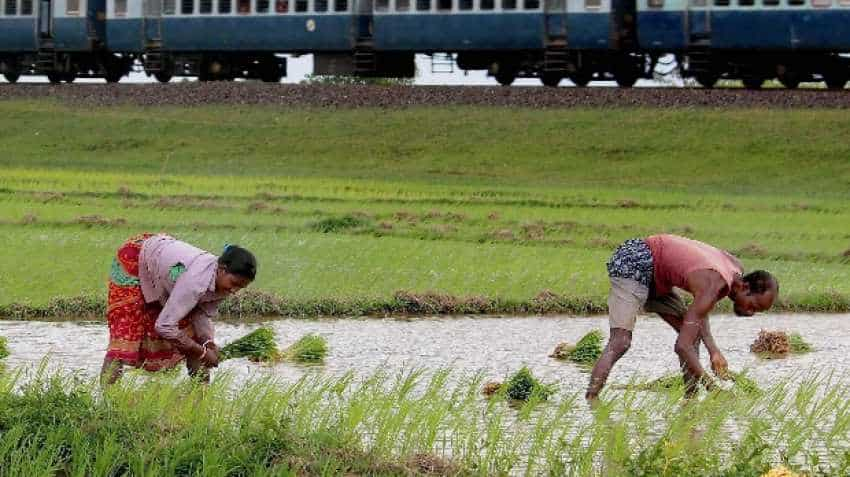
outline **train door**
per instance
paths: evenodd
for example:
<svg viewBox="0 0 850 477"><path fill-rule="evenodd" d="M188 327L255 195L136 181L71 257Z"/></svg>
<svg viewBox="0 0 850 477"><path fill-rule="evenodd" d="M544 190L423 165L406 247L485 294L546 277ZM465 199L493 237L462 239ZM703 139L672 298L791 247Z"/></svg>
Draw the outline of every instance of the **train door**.
<svg viewBox="0 0 850 477"><path fill-rule="evenodd" d="M153 43L157 43L161 41L162 31L161 21L162 15L162 0L143 0L143 35L147 46Z"/></svg>
<svg viewBox="0 0 850 477"><path fill-rule="evenodd" d="M53 38L53 17L52 0L39 0L38 7L38 30L40 38Z"/></svg>
<svg viewBox="0 0 850 477"><path fill-rule="evenodd" d="M567 30L566 26L567 20L566 16L567 0L545 0L544 5L544 25L546 36L547 44L558 39L566 39L567 34Z"/></svg>
<svg viewBox="0 0 850 477"><path fill-rule="evenodd" d="M710 0L688 0L687 20L689 37L689 44L696 45L710 44L711 34L711 5Z"/></svg>

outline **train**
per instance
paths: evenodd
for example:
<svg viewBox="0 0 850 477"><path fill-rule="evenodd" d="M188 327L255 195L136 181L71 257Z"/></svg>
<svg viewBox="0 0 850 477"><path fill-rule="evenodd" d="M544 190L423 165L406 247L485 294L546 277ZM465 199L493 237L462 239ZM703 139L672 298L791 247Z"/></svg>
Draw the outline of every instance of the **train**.
<svg viewBox="0 0 850 477"><path fill-rule="evenodd" d="M612 80L622 87L630 87L640 78L651 78L661 58L674 57L682 75L709 89L722 79L741 80L746 88L758 89L768 80L777 80L787 88L795 88L802 82L821 81L830 89L844 89L850 75L850 0L0 0L0 72L12 84L23 75L45 75L52 83L71 82L80 77L100 78L116 83L137 67L163 83L180 76L198 77L201 81L232 80L240 77L278 83L287 73L286 55L313 55L315 75L354 75L366 77L413 77L415 54L448 55L462 70L485 70L504 86L520 78L537 78L546 86L557 86L565 78L582 87L594 81Z"/></svg>

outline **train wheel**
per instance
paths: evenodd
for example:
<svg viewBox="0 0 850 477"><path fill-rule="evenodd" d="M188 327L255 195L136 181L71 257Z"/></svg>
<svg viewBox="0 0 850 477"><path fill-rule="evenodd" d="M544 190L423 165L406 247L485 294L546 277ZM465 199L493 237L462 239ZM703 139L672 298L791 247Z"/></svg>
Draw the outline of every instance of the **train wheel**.
<svg viewBox="0 0 850 477"><path fill-rule="evenodd" d="M760 77L749 76L743 78L742 81L745 88L751 90L760 90L764 82L764 79Z"/></svg>
<svg viewBox="0 0 850 477"><path fill-rule="evenodd" d="M72 72L70 72L62 75L61 74L61 79L64 81L69 84L74 82L76 78L76 74Z"/></svg>
<svg viewBox="0 0 850 477"><path fill-rule="evenodd" d="M589 72L580 70L569 75L569 79L578 87L583 87L587 86L591 79L593 75Z"/></svg>
<svg viewBox="0 0 850 477"><path fill-rule="evenodd" d="M719 78L716 73L698 73L695 77L696 81L704 88L709 89L713 88L716 84Z"/></svg>
<svg viewBox="0 0 850 477"><path fill-rule="evenodd" d="M105 74L105 78L108 83L118 83L124 75L123 76L123 72L119 71L111 70L107 70Z"/></svg>
<svg viewBox="0 0 850 477"><path fill-rule="evenodd" d="M16 72L7 72L3 74L5 78L9 83L16 83L20 77L20 73Z"/></svg>
<svg viewBox="0 0 850 477"><path fill-rule="evenodd" d="M50 72L46 75L50 83L55 84L57 84L61 82L63 78L62 77L61 73L55 72Z"/></svg>
<svg viewBox="0 0 850 477"><path fill-rule="evenodd" d="M784 78L780 78L780 81L786 89L796 89L798 88L800 84L800 80L798 78L792 77L788 77Z"/></svg>
<svg viewBox="0 0 850 477"><path fill-rule="evenodd" d="M161 83L168 83L172 78L172 74L169 72L162 71L158 71L153 74L157 81Z"/></svg>
<svg viewBox="0 0 850 477"><path fill-rule="evenodd" d="M548 87L558 87L558 86L563 78L563 75L556 73L543 73L540 79L543 84Z"/></svg>
<svg viewBox="0 0 850 477"><path fill-rule="evenodd" d="M625 88L629 88L633 86L636 82L638 78L637 74L633 72L620 71L614 73L615 77L615 81L617 82L618 86Z"/></svg>
<svg viewBox="0 0 850 477"><path fill-rule="evenodd" d="M499 63L497 66L497 70L494 76L498 83L504 86L510 86L515 80L517 76L517 72L516 68L509 64Z"/></svg>

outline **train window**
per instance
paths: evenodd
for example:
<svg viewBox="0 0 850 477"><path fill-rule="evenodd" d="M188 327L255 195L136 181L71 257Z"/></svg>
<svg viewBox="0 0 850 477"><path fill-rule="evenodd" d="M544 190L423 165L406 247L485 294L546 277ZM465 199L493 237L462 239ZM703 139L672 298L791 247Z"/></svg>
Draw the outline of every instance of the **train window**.
<svg viewBox="0 0 850 477"><path fill-rule="evenodd" d="M115 0L114 7L114 15L122 17L126 16L127 12L127 0Z"/></svg>
<svg viewBox="0 0 850 477"><path fill-rule="evenodd" d="M21 12L20 10L21 15L32 15L33 13L33 0L22 0L21 3Z"/></svg>
<svg viewBox="0 0 850 477"><path fill-rule="evenodd" d="M250 14L251 10L251 0L237 0L237 12L241 14Z"/></svg>
<svg viewBox="0 0 850 477"><path fill-rule="evenodd" d="M800 6L805 5L805 0L789 0L788 3L789 5L794 6Z"/></svg>
<svg viewBox="0 0 850 477"><path fill-rule="evenodd" d="M389 10L389 0L375 0L375 11L378 12L385 12Z"/></svg>
<svg viewBox="0 0 850 477"><path fill-rule="evenodd" d="M589 10L593 10L600 9L601 7L601 0L585 0L585 9Z"/></svg>
<svg viewBox="0 0 850 477"><path fill-rule="evenodd" d="M410 0L396 0L396 5L395 3L396 11L405 11L405 12L410 10Z"/></svg>
<svg viewBox="0 0 850 477"><path fill-rule="evenodd" d="M534 10L539 9L540 5L540 0L524 0L524 9L529 10Z"/></svg>
<svg viewBox="0 0 850 477"><path fill-rule="evenodd" d="M276 13L287 13L289 9L289 5L288 0L277 0L275 5L275 9Z"/></svg>
<svg viewBox="0 0 850 477"><path fill-rule="evenodd" d="M714 0L714 5L717 6L729 6L730 4L730 0Z"/></svg>
<svg viewBox="0 0 850 477"><path fill-rule="evenodd" d="M458 5L458 9L461 10L472 10L473 8L473 0L459 0Z"/></svg>
<svg viewBox="0 0 850 477"><path fill-rule="evenodd" d="M232 0L218 0L218 13L223 14L228 14L232 12Z"/></svg>
<svg viewBox="0 0 850 477"><path fill-rule="evenodd" d="M754 0L738 0L738 5L741 6L754 6L755 2Z"/></svg>
<svg viewBox="0 0 850 477"><path fill-rule="evenodd" d="M765 6L769 6L773 7L775 6L779 6L780 2L780 0L763 0L763 5Z"/></svg>
<svg viewBox="0 0 850 477"><path fill-rule="evenodd" d="M419 11L430 11L431 7L431 0L416 0L416 10Z"/></svg>
<svg viewBox="0 0 850 477"><path fill-rule="evenodd" d="M306 12L308 9L308 0L296 0L295 3L295 11L298 12Z"/></svg>
<svg viewBox="0 0 850 477"><path fill-rule="evenodd" d="M163 3L163 14L167 15L171 15L175 14L176 8L176 0L164 0Z"/></svg>
<svg viewBox="0 0 850 477"><path fill-rule="evenodd" d="M5 15L16 15L17 11L17 0L6 0L6 2L4 12Z"/></svg>
<svg viewBox="0 0 850 477"><path fill-rule="evenodd" d="M452 6L453 0L437 0L437 9L440 10L444 11L448 11L452 10Z"/></svg>
<svg viewBox="0 0 850 477"><path fill-rule="evenodd" d="M493 10L495 7L495 0L480 0L479 8L482 10Z"/></svg>
<svg viewBox="0 0 850 477"><path fill-rule="evenodd" d="M348 0L335 0L335 5L334 10L338 12L344 12L348 10Z"/></svg>
<svg viewBox="0 0 850 477"><path fill-rule="evenodd" d="M199 13L202 14L211 14L213 10L213 7L212 0L200 0L199 7Z"/></svg>
<svg viewBox="0 0 850 477"><path fill-rule="evenodd" d="M516 9L517 4L517 0L502 0L502 9L505 10L512 10Z"/></svg>
<svg viewBox="0 0 850 477"><path fill-rule="evenodd" d="M812 0L812 5L815 7L822 8L826 8L831 6L833 1L829 0Z"/></svg>
<svg viewBox="0 0 850 477"><path fill-rule="evenodd" d="M270 9L270 0L257 0L256 9L257 13L268 13Z"/></svg>
<svg viewBox="0 0 850 477"><path fill-rule="evenodd" d="M181 14L183 14L190 15L194 13L194 0L181 0Z"/></svg>
<svg viewBox="0 0 850 477"><path fill-rule="evenodd" d="M66 14L79 14L79 10L80 0L67 0L66 7ZM14 0L7 3L7 12L9 3L16 4Z"/></svg>
<svg viewBox="0 0 850 477"><path fill-rule="evenodd" d="M328 0L315 0L314 5L314 11L317 12L327 12L328 10Z"/></svg>

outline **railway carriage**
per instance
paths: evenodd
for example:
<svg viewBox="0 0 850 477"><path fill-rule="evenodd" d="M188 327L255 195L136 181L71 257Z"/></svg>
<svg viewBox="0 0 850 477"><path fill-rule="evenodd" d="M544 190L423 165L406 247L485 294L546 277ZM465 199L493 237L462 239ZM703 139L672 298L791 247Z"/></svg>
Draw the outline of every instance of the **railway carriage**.
<svg viewBox="0 0 850 477"><path fill-rule="evenodd" d="M687 58L685 74L696 78L703 86L712 87L720 77L742 79L746 87L757 90L766 79L777 78L788 88L796 88L801 81L823 80L830 89L842 89L848 79L848 60L840 54L850 51L850 0L639 0L638 37L642 50L672 52Z"/></svg>
<svg viewBox="0 0 850 477"><path fill-rule="evenodd" d="M488 69L501 84L510 84L518 77L539 77L544 84L555 86L566 76L582 86L595 77L610 73L624 86L632 85L642 71L643 58L635 53L634 29L625 14L634 11L633 1L609 0L374 0L374 38L376 50L385 51L428 53L442 52L456 54L458 66L463 69Z"/></svg>
<svg viewBox="0 0 850 477"><path fill-rule="evenodd" d="M37 17L35 0L0 0L0 71L9 82L15 83L22 73L27 73L31 72L38 46L36 31L37 31Z"/></svg>

